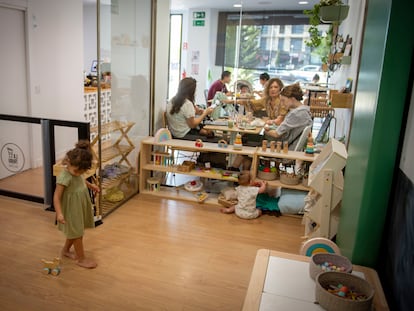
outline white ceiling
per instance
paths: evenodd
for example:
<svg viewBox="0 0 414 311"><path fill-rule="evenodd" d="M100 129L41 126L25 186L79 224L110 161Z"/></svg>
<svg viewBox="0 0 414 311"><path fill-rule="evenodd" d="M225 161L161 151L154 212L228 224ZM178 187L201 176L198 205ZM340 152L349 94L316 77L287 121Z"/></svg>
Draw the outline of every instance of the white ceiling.
<svg viewBox="0 0 414 311"><path fill-rule="evenodd" d="M263 10L301 10L308 9L312 8L314 4L319 2L319 0L307 0L308 4L299 4L299 0L171 0L171 11L177 11L187 9L205 9L234 10L241 10L233 7L234 4L238 4L242 3L243 10L254 10L258 11Z"/></svg>

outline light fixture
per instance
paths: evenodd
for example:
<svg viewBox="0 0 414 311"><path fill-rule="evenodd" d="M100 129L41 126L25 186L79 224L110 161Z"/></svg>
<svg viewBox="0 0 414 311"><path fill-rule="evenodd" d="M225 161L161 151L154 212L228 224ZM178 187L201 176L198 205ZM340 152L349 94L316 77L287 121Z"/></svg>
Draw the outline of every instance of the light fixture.
<svg viewBox="0 0 414 311"><path fill-rule="evenodd" d="M303 5L310 3L307 1L299 1L298 4Z"/></svg>
<svg viewBox="0 0 414 311"><path fill-rule="evenodd" d="M242 4L234 4L233 7L237 8L241 8L242 6Z"/></svg>

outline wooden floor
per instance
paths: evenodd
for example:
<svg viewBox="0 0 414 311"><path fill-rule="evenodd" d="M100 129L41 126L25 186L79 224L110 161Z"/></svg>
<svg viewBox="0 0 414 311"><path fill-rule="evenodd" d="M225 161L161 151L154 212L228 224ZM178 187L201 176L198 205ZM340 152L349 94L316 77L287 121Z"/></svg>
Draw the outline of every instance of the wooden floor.
<svg viewBox="0 0 414 311"><path fill-rule="evenodd" d="M86 232L84 243L87 255L96 259L99 265L97 269L87 270L77 266L69 259L63 259L61 275L57 276L43 275L41 258L50 259L59 254L65 238L54 226L54 213L44 211L42 205L0 196L0 310L206 310L241 310L257 249L266 248L287 252L297 253L300 247L303 230L300 219L286 216L276 217L266 215L254 220L242 220L233 215L220 214L217 207L161 199L138 194L103 220L103 224Z"/></svg>

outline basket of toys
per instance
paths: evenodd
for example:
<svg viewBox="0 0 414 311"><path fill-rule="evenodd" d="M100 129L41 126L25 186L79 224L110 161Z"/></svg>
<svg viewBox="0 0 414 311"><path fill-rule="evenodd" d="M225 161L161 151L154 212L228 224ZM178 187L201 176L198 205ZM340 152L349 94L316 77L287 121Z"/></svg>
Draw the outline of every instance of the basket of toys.
<svg viewBox="0 0 414 311"><path fill-rule="evenodd" d="M181 172L188 172L192 171L195 167L196 163L191 161L183 161L183 163L182 164L177 166L177 170Z"/></svg>
<svg viewBox="0 0 414 311"><path fill-rule="evenodd" d="M374 292L373 287L365 280L353 274L341 272L324 272L316 275L315 298L320 306L329 311L345 311L349 310L356 311L371 311Z"/></svg>
<svg viewBox="0 0 414 311"><path fill-rule="evenodd" d="M230 207L237 204L238 202L237 197L237 193L235 189L230 187L229 187L222 190L218 197L218 203L226 207Z"/></svg>
<svg viewBox="0 0 414 311"><path fill-rule="evenodd" d="M353 268L352 264L349 259L344 256L338 254L328 253L317 253L313 255L309 264L309 272L311 279L315 279L318 274L323 272L336 271L340 272L351 273Z"/></svg>
<svg viewBox="0 0 414 311"><path fill-rule="evenodd" d="M264 157L260 157L259 159L259 163L257 175L258 178L269 181L277 179L279 176L277 166L278 164L277 159L273 159Z"/></svg>

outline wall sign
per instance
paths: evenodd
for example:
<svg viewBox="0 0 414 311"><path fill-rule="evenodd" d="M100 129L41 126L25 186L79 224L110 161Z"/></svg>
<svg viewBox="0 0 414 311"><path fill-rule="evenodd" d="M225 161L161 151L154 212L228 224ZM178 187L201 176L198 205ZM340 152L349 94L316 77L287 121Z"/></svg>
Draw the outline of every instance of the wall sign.
<svg viewBox="0 0 414 311"><path fill-rule="evenodd" d="M197 12L193 12L193 18L196 19L204 19L205 17L205 13L204 11L201 11Z"/></svg>
<svg viewBox="0 0 414 311"><path fill-rule="evenodd" d="M25 158L22 149L17 145L13 143L7 143L2 147L1 152L1 162L6 169L11 172L18 172L22 170L24 166L25 160Z"/></svg>
<svg viewBox="0 0 414 311"><path fill-rule="evenodd" d="M203 20L193 20L193 26L205 26L205 21Z"/></svg>

